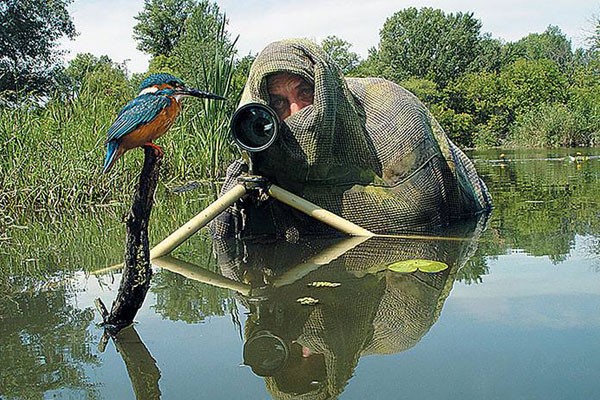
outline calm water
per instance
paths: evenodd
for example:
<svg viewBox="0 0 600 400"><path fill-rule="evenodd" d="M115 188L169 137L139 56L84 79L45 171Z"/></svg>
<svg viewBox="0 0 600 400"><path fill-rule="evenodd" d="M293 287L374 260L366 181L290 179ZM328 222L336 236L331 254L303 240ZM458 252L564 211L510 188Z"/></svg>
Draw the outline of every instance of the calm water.
<svg viewBox="0 0 600 400"><path fill-rule="evenodd" d="M595 399L600 398L600 163L600 149L573 149L550 151L502 152L497 150L470 154L493 193L496 208L488 221L471 221L439 234L458 240L371 239L331 240L291 243L217 243L214 249L205 234L196 237L155 270L152 287L134 326L103 347L99 317L92 306L98 296L108 305L115 297L120 277L118 270L101 270L122 260L124 226L119 221L125 204L98 209L94 216L41 216L6 221L7 231L0 234L0 393L1 399L206 399L330 398L357 399ZM202 208L211 196L209 189L166 195L156 208L152 239L155 243ZM449 266L442 272L402 274L387 269L388 264L409 259L441 260Z"/></svg>

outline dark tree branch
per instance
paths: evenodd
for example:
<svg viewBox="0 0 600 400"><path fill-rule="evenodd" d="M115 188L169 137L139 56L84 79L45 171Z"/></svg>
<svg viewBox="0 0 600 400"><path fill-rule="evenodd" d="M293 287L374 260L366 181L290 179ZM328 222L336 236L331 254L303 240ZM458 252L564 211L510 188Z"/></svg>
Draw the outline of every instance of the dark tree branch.
<svg viewBox="0 0 600 400"><path fill-rule="evenodd" d="M126 240L125 264L117 296L112 305L110 313L106 313L106 308L98 298L96 305L102 315L105 327L113 336L122 328L131 324L142 305L149 288L152 273L149 253L148 224L153 204L153 200L158 181L160 168L162 160L151 147L144 147L145 154L144 163L134 195L131 209L126 220L127 235Z"/></svg>

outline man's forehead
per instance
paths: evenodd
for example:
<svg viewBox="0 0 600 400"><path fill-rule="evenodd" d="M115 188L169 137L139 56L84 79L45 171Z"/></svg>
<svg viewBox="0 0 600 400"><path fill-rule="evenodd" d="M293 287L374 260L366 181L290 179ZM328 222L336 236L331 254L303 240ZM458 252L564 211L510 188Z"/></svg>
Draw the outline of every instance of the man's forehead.
<svg viewBox="0 0 600 400"><path fill-rule="evenodd" d="M270 87L277 85L284 84L293 84L296 86L303 84L311 85L312 84L299 75L286 72L280 72L267 76L267 85Z"/></svg>

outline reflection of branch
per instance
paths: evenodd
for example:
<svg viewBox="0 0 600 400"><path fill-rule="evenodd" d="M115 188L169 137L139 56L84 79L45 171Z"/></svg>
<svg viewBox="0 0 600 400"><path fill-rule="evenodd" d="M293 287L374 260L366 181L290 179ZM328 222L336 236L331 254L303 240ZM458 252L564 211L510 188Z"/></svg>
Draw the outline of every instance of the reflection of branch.
<svg viewBox="0 0 600 400"><path fill-rule="evenodd" d="M137 400L145 400L160 399L161 394L158 382L160 378L161 374L154 359L132 325L121 330L114 338L115 345L117 350L121 355L126 367L135 395Z"/></svg>
<svg viewBox="0 0 600 400"><path fill-rule="evenodd" d="M170 256L163 256L152 260L152 264L162 268L181 275L189 279L211 285L217 287L224 288L236 291L244 295L248 295L250 292L250 286L230 279L218 274L214 273L196 265Z"/></svg>

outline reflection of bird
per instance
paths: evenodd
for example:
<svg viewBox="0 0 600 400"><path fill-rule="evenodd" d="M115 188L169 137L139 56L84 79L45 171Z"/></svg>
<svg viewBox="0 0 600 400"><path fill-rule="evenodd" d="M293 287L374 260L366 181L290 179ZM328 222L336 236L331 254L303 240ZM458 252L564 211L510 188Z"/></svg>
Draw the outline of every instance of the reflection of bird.
<svg viewBox="0 0 600 400"><path fill-rule="evenodd" d="M129 150L137 147L150 146L162 155L162 149L151 142L163 135L172 125L181 110L181 101L184 96L191 96L201 98L224 100L221 96L186 87L180 79L170 74L160 73L151 75L140 84L140 92L138 96L122 108L114 122L109 129L106 142L107 150L103 172L108 172L119 157Z"/></svg>

